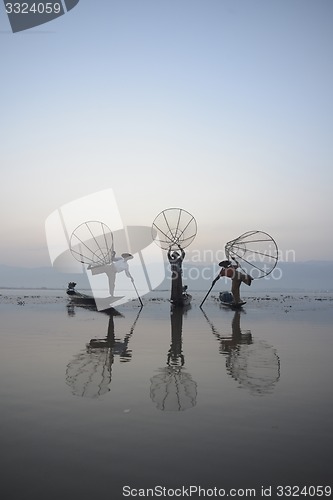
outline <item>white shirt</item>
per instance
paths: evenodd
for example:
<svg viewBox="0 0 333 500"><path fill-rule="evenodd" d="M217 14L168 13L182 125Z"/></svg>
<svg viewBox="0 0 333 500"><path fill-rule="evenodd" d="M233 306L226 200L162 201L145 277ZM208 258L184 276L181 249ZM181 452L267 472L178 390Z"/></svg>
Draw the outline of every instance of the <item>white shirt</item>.
<svg viewBox="0 0 333 500"><path fill-rule="evenodd" d="M129 269L128 262L121 257L116 257L112 262L112 263L116 272L118 273L119 272L125 271L129 272Z"/></svg>

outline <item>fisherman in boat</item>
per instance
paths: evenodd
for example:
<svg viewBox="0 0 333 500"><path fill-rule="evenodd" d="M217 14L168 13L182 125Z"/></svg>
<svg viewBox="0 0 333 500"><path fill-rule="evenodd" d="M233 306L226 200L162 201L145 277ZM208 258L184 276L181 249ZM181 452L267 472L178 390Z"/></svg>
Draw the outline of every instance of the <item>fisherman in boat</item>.
<svg viewBox="0 0 333 500"><path fill-rule="evenodd" d="M77 283L75 282L69 282L68 285L67 290L67 294L70 295L74 295L76 294L75 287Z"/></svg>
<svg viewBox="0 0 333 500"><path fill-rule="evenodd" d="M115 296L114 295L115 283L116 278L116 274L124 271L127 277L131 279L132 282L135 282L131 274L130 274L128 262L129 260L133 259L133 255L126 253L121 254L121 257L115 257L116 254L113 250L112 259L112 263L108 264L100 266L100 265L95 266L89 265L87 269L91 270L93 276L94 275L104 273L108 276L109 286L109 292L111 297Z"/></svg>
<svg viewBox="0 0 333 500"><path fill-rule="evenodd" d="M236 305L242 302L240 295L240 286L242 282L250 286L252 282L253 278L252 277L237 270L239 266L238 262L234 259L235 264L228 260L221 261L219 264L221 270L219 274L213 281L213 286L220 277L226 277L232 280L231 292L233 297L233 303Z"/></svg>
<svg viewBox="0 0 333 500"><path fill-rule="evenodd" d="M183 305L183 296L182 273L182 263L184 259L185 255L185 251L178 245L180 251L171 251L171 246L169 249L167 254L171 269L172 274L171 278L172 282L171 291L171 299L172 304L177 305Z"/></svg>

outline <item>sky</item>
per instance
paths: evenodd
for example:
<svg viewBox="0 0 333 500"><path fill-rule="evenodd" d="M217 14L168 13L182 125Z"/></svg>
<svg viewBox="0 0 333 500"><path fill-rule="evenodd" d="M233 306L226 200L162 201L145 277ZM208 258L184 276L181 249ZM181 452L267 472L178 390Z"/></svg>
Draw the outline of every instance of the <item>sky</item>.
<svg viewBox="0 0 333 500"><path fill-rule="evenodd" d="M113 189L124 225L150 226L161 210L178 206L191 213L197 221L198 232L191 251L220 250L226 242L249 230L262 230L272 235L278 244L282 259L292 251L297 261L332 260L333 238L331 228L333 171L332 167L333 75L333 2L328 0L81 0L76 7L58 19L33 29L12 34L4 7L0 4L0 52L2 65L0 102L1 158L1 183L0 187L1 233L0 264L33 267L50 265L45 230L45 220L63 205L106 189Z"/></svg>

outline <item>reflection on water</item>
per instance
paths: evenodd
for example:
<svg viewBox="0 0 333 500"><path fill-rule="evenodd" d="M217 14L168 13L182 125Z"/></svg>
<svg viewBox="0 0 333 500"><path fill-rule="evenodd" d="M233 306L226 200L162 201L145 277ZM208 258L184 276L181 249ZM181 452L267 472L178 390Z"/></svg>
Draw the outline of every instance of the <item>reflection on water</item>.
<svg viewBox="0 0 333 500"><path fill-rule="evenodd" d="M263 395L272 393L276 384L280 377L280 360L273 346L262 340L253 339L252 335L250 330L242 331L240 326L241 312L235 310L231 326L231 334L227 335L221 335L203 310L202 311L211 328L212 332L219 342L219 352L226 357L226 368L229 375L238 382L240 387L248 389L251 394L256 395Z"/></svg>
<svg viewBox="0 0 333 500"><path fill-rule="evenodd" d="M209 318L204 310L201 310L208 323L213 334L219 343L219 352L225 358L227 374L238 382L240 388L245 388L253 395L264 395L272 393L280 377L280 361L275 348L265 341L253 338L251 330L241 330L241 311L234 311L230 332L221 333ZM106 337L91 339L84 351L80 352L68 363L66 373L66 382L71 388L74 395L95 398L103 395L109 392L112 378L112 367L115 356L119 356L120 362L129 362L133 356L129 344L142 309L141 307L131 328L122 339L115 335L115 320L123 315L113 309L98 314L107 314L109 318ZM166 353L165 366L158 368L156 373L150 380L150 396L157 409L164 411L181 411L195 407L197 398L197 384L186 369L182 335L183 323L183 317L191 307L185 308L173 308L170 315L171 333L171 344ZM74 316L77 305L69 305L67 314ZM94 308L87 305L81 306L87 308Z"/></svg>
<svg viewBox="0 0 333 500"><path fill-rule="evenodd" d="M114 317L124 317L119 312L113 309L103 312L109 316L107 334L105 338L95 339L91 339L85 350L75 356L73 360L68 363L66 373L66 383L71 387L73 395L95 398L103 395L110 391L110 387L112 376L112 367L115 356L119 356L121 362L127 362L131 360L132 352L129 348L129 342L134 332L135 327L142 309L140 308L133 324L129 331L122 340L115 337L115 330ZM71 304L68 308L68 314L72 316L75 315L75 306ZM96 310L94 307L84 306L88 308Z"/></svg>
<svg viewBox="0 0 333 500"><path fill-rule="evenodd" d="M173 308L170 315L171 323L171 343L170 348L167 353L166 366L158 369L158 374L151 378L150 397L158 409L164 411L183 411L196 405L197 389L197 384L192 378L190 374L184 369L185 359L182 349L182 336L183 316L191 306L186 309L182 308Z"/></svg>
<svg viewBox="0 0 333 500"><path fill-rule="evenodd" d="M284 313L285 305L269 300L255 301L239 316L232 311L220 311L218 302L211 301L206 305L207 321L198 305L201 293L186 316L170 316L170 306L166 299L154 301L142 310L131 337L126 341L138 312L134 304L121 307L124 318L113 316L114 327L105 314L71 307L67 316L66 308L67 298L53 300L47 293L36 299L17 290L1 306L0 396L1 400L1 488L3 498L43 500L69 498L80 500L121 499L124 484L136 488L153 488L156 484L170 488L198 484L204 488L256 488L256 499L264 487L272 486L272 499L277 485L327 485L332 483L332 460L333 418L332 387L333 313L332 302L304 305L305 300L291 302L294 312ZM117 349L111 342L100 349L86 345L92 337L111 338L114 330L114 342L126 343ZM101 357L95 374L91 370L92 351ZM16 304L18 294L25 302L24 307ZM120 363L125 348L129 361ZM276 352L281 355L281 378ZM95 398L73 396L71 392L91 396ZM65 382L66 364L70 361L67 378ZM150 382L152 376L157 376L155 386ZM85 360L87 373L81 377ZM82 364L77 354L83 351ZM171 392L175 400L167 399Z"/></svg>

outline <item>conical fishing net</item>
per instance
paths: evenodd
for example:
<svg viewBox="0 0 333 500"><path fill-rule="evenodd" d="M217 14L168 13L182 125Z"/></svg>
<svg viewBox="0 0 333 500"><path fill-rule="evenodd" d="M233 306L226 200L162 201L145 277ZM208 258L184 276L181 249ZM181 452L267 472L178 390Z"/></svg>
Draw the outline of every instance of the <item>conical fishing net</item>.
<svg viewBox="0 0 333 500"><path fill-rule="evenodd" d="M171 208L163 211L155 218L152 227L152 237L156 244L165 250L178 250L179 247L184 248L188 247L191 244L195 237L197 232L197 226L195 218L188 212L180 208Z"/></svg>
<svg viewBox="0 0 333 500"><path fill-rule="evenodd" d="M112 262L113 254L113 235L109 227L100 221L88 221L83 223L74 230L71 236L70 243L70 249L73 256L78 261L86 264L101 265L109 264Z"/></svg>
<svg viewBox="0 0 333 500"><path fill-rule="evenodd" d="M276 243L270 235L262 231L253 230L255 231L248 231L237 238L228 242L225 246L225 252L226 256L229 260L233 259L237 261L242 270L248 274L254 279L258 279L268 275L273 271L277 264L278 260L278 248Z"/></svg>

